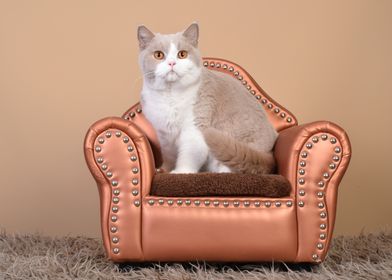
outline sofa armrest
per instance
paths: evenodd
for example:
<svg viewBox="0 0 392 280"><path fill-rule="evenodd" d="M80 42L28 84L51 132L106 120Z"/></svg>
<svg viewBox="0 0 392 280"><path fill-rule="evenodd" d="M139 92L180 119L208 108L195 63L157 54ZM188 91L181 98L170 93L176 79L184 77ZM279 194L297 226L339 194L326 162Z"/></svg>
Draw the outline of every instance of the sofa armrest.
<svg viewBox="0 0 392 280"><path fill-rule="evenodd" d="M295 199L297 210L298 232L298 245L297 262L321 262L325 257L332 235L336 213L337 193L338 186L348 166L351 155L351 147L348 136L342 128L332 122L324 121L319 121L292 127L281 131L277 140L274 152L277 163L278 173L286 177L292 185L292 195Z"/></svg>
<svg viewBox="0 0 392 280"><path fill-rule="evenodd" d="M152 178L155 172L154 157L148 140L143 132L136 124L117 117L109 117L101 120L93 124L88 131L84 143L84 154L88 166L97 183L100 196L101 222L103 238L106 251L111 259L119 261L125 259L129 260L142 258L141 236L140 230L141 226L141 204L143 197L149 194ZM124 246L125 243L133 243L132 246ZM132 251L126 248L133 248Z"/></svg>

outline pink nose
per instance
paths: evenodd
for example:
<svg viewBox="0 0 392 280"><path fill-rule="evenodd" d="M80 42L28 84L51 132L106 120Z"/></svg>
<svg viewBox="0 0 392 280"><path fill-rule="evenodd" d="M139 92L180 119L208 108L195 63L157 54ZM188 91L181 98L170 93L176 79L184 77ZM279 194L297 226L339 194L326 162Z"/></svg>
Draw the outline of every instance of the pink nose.
<svg viewBox="0 0 392 280"><path fill-rule="evenodd" d="M168 61L169 66L174 67L174 65L177 63L173 61L169 62Z"/></svg>

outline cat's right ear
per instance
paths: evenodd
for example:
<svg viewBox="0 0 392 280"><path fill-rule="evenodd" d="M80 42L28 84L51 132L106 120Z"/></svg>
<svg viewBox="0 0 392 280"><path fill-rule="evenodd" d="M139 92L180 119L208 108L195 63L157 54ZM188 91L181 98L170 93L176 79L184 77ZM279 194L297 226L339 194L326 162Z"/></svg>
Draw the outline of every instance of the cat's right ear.
<svg viewBox="0 0 392 280"><path fill-rule="evenodd" d="M140 50L142 50L146 48L155 35L146 27L144 25L140 25L137 29L137 33L139 44Z"/></svg>

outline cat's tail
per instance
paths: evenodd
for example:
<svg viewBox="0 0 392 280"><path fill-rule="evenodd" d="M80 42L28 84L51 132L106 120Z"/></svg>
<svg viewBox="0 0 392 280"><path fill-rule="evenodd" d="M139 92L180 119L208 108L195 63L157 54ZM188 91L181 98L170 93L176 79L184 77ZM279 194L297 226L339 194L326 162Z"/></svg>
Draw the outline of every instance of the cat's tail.
<svg viewBox="0 0 392 280"><path fill-rule="evenodd" d="M214 157L230 168L233 172L257 174L268 174L273 172L275 167L275 161L272 152L268 152L258 151L250 147L245 143L240 142L233 138L221 132L214 128L207 128L202 131L205 141Z"/></svg>

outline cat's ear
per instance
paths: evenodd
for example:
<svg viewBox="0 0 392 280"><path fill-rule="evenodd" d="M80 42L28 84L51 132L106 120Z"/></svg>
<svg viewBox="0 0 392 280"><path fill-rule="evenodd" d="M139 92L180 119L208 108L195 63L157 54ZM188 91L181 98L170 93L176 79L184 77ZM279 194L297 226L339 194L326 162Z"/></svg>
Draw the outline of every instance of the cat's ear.
<svg viewBox="0 0 392 280"><path fill-rule="evenodd" d="M197 47L198 43L199 31L199 27L197 23L195 22L194 22L183 32L183 36L195 47Z"/></svg>
<svg viewBox="0 0 392 280"><path fill-rule="evenodd" d="M139 43L139 46L141 50L145 49L148 45L155 35L149 29L143 25L139 25L137 29L137 35Z"/></svg>

